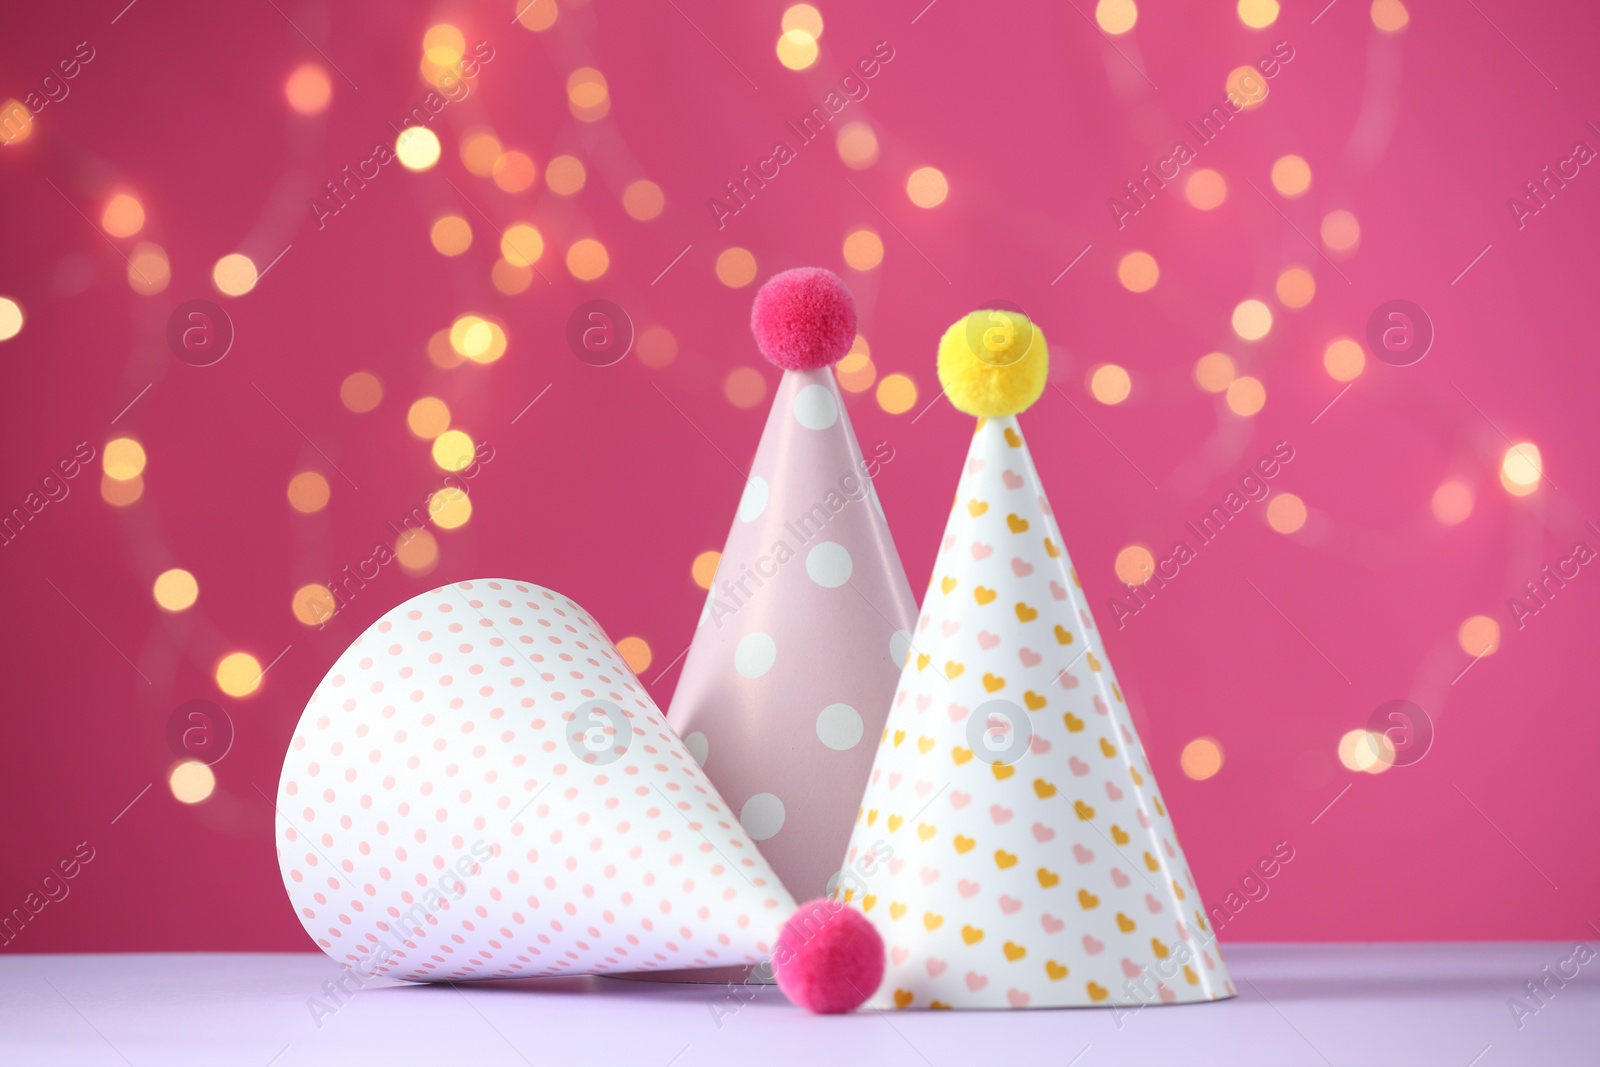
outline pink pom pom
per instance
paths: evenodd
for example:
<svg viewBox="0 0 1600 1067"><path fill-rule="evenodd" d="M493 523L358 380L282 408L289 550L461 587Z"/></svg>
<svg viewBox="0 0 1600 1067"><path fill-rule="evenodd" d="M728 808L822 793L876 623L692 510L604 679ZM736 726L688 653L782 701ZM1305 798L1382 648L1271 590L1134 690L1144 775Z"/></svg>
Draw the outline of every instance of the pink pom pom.
<svg viewBox="0 0 1600 1067"><path fill-rule="evenodd" d="M857 316L854 298L837 274L822 268L798 268L782 272L769 279L758 292L752 306L751 327L760 350L770 362L784 369L801 370L831 366L848 353L856 333Z"/></svg>
<svg viewBox="0 0 1600 1067"><path fill-rule="evenodd" d="M831 899L817 899L801 905L782 928L773 957L778 985L792 1002L814 1013L842 1013L854 1010L874 993L882 981L885 970L884 942L873 924L859 912Z"/></svg>

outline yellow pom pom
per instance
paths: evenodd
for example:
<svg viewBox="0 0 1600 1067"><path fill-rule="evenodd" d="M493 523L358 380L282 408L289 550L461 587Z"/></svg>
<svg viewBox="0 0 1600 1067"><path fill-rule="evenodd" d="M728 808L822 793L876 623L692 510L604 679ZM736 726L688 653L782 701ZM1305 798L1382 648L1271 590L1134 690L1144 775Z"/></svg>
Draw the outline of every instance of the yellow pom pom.
<svg viewBox="0 0 1600 1067"><path fill-rule="evenodd" d="M1025 410L1039 398L1047 384L1048 352L1043 332L1020 312L982 310L973 312L949 327L940 342L936 370L947 397L956 409L980 417L1013 415Z"/></svg>

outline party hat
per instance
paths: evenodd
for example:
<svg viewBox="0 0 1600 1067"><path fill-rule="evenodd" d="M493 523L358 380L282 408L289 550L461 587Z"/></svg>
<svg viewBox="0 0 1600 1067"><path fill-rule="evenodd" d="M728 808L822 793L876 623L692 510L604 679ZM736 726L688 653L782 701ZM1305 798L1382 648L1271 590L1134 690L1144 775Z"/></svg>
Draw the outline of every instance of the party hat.
<svg viewBox="0 0 1600 1067"><path fill-rule="evenodd" d="M815 1010L847 1010L864 998L837 987L878 982L882 942L857 915L837 923L821 901L800 909L596 622L572 600L535 584L489 578L443 586L409 600L373 623L335 662L305 707L285 760L276 804L280 867L288 895L307 932L328 955L365 977L450 981L713 967L774 959L785 991Z"/></svg>
<svg viewBox="0 0 1600 1067"><path fill-rule="evenodd" d="M850 831L854 804L872 761L872 740L881 730L908 645L916 607L871 478L895 454L887 441L862 454L830 366L848 351L856 332L854 300L836 274L809 267L780 273L765 283L754 301L752 328L764 356L785 370L667 716L786 886L801 898L831 890Z"/></svg>
<svg viewBox="0 0 1600 1067"><path fill-rule="evenodd" d="M847 850L847 865L860 873L839 895L876 924L890 950L889 973L869 1003L882 1007L1024 1008L1186 1002L1230 996L1235 992L1206 921L1206 914L1015 417L1040 396L1049 358L1044 337L1024 316L1007 312L977 312L952 327L940 343L939 376L952 405L979 418L913 641Z"/></svg>

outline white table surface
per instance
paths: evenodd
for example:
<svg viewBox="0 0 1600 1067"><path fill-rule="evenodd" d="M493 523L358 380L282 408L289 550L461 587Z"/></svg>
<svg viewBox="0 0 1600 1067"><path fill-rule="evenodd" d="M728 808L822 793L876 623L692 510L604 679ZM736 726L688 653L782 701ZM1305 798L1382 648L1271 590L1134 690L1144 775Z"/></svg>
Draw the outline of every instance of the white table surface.
<svg viewBox="0 0 1600 1067"><path fill-rule="evenodd" d="M1439 1064L1453 1066L1600 1064L1600 958L1592 960L1519 1026L1506 1002L1573 953L1570 943L1235 945L1224 948L1241 995L1235 1000L1202 1005L1153 1007L1119 1020L1110 1010L859 1013L846 1017L813 1017L793 1007L772 987L733 999L727 988L580 978L428 987L374 980L317 1023L308 1004L341 969L321 954L0 955L0 1065L183 1065L426 1064L432 1067L565 1064L694 1067L701 1065L966 1065L1103 1067L1111 1064L1256 1065Z"/></svg>

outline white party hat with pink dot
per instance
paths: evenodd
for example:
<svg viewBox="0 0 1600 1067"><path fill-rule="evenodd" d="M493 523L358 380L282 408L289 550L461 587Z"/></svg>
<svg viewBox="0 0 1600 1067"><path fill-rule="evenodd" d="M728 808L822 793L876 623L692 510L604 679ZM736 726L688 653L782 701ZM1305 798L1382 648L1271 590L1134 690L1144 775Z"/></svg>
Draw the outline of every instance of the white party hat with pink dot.
<svg viewBox="0 0 1600 1067"><path fill-rule="evenodd" d="M329 956L364 973L420 981L486 979L716 967L760 962L771 952L796 903L598 625L574 601L535 584L490 578L447 585L415 597L381 617L338 658L311 698L293 736L278 789L276 837L284 885L306 931Z"/></svg>
<svg viewBox="0 0 1600 1067"><path fill-rule="evenodd" d="M941 342L938 373L954 406L980 416L913 639L845 857L855 875L839 892L877 926L890 952L886 978L868 1003L881 1007L1030 1008L1204 1001L1235 994L1195 885L1015 417L1038 397L1046 382L1048 353L1043 335L1021 314L980 312L954 325Z"/></svg>
<svg viewBox="0 0 1600 1067"><path fill-rule="evenodd" d="M803 899L829 890L849 835L854 810L907 648L916 606L871 479L895 454L886 441L862 453L830 366L847 352L856 334L855 302L837 275L807 267L778 274L764 285L753 303L752 328L764 356L785 370L667 716L787 887Z"/></svg>

